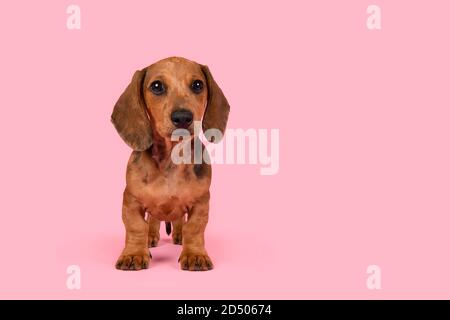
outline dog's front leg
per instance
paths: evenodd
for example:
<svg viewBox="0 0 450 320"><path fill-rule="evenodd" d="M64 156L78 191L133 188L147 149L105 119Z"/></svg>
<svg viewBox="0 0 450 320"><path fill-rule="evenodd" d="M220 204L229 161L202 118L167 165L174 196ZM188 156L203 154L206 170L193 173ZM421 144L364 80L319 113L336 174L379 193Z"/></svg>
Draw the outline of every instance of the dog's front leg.
<svg viewBox="0 0 450 320"><path fill-rule="evenodd" d="M181 245L182 243L182 232L183 226L185 222L185 218L184 216L178 219L173 222L173 230L172 235L173 243L176 244Z"/></svg>
<svg viewBox="0 0 450 320"><path fill-rule="evenodd" d="M160 231L159 233L160 227L160 221L150 215L148 219L148 226L149 230L148 237L148 246L151 247L155 247L157 246L160 239Z"/></svg>
<svg viewBox="0 0 450 320"><path fill-rule="evenodd" d="M140 202L125 190L123 200L122 217L126 230L126 240L125 247L116 264L116 269L127 270L136 270L147 269L149 264L150 258L148 247L148 224L145 220L145 211Z"/></svg>
<svg viewBox="0 0 450 320"><path fill-rule="evenodd" d="M188 220L184 225L182 229L182 241L183 249L179 259L180 265L183 270L198 271L204 271L213 269L213 265L205 249L204 236L204 232L208 221L209 207L209 195L194 205L188 214Z"/></svg>

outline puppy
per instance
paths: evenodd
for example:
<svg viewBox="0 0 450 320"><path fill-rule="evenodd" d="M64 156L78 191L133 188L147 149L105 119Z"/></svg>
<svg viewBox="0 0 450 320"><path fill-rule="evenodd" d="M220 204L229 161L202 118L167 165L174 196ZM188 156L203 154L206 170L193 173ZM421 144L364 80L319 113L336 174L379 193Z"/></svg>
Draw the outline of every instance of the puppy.
<svg viewBox="0 0 450 320"><path fill-rule="evenodd" d="M123 195L122 217L126 231L125 247L117 261L116 268L122 270L139 270L148 268L151 258L148 247L157 245L159 238L160 221L165 221L167 234L171 232L171 222L173 226L172 241L183 246L179 261L181 269L195 271L212 270L213 264L205 248L204 232L208 221L211 177L211 165L202 161L201 165L195 162L176 164L172 161L171 152L178 142L171 139L173 131L177 129L185 129L189 134L192 149L198 138L194 136L193 123L202 121L203 131L215 128L224 134L230 108L226 98L209 71L208 67L180 57L172 57L157 62L135 73L131 82L119 98L112 113L111 120L122 139L134 150L129 159L126 172L126 186Z"/></svg>

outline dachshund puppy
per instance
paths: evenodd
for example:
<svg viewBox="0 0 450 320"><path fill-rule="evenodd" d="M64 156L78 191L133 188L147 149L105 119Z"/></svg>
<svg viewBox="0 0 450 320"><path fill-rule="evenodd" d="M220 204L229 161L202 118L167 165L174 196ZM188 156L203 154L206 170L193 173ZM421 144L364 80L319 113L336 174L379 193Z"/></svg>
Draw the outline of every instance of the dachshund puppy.
<svg viewBox="0 0 450 320"><path fill-rule="evenodd" d="M204 233L208 221L211 177L211 165L203 161L200 165L193 162L176 164L172 161L171 152L178 142L171 139L173 131L179 128L189 130L192 150L195 138L193 127L195 121L202 121L203 131L214 128L224 133L230 108L226 98L209 71L208 67L180 57L172 57L157 62L135 73L131 82L119 98L114 108L111 119L120 136L133 150L129 159L126 172L126 186L123 195L122 217L126 231L125 247L117 261L116 268L122 270L139 270L148 268L151 258L148 247L156 246L160 237L159 232L161 220L166 222L166 232L170 234L172 222L174 230L172 236L174 244L182 244L183 248L178 261L182 270L202 271L214 268L205 248Z"/></svg>

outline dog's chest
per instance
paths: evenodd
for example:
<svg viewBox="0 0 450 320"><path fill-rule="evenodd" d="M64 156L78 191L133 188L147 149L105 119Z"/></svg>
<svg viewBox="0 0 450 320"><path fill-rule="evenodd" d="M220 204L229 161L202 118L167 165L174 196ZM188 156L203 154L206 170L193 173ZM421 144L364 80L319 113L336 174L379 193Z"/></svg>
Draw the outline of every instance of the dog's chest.
<svg viewBox="0 0 450 320"><path fill-rule="evenodd" d="M181 170L176 170L170 171L164 174L154 176L153 179L143 179L141 189L141 193L142 201L148 213L160 220L171 221L177 219L189 211L198 199L208 190L207 181L204 179L197 179L188 167Z"/></svg>

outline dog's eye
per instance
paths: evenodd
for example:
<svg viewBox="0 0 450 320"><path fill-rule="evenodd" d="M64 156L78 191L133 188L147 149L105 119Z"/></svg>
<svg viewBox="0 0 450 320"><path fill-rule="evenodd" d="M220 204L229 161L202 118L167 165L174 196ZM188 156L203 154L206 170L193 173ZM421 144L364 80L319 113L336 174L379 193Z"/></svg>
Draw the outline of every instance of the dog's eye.
<svg viewBox="0 0 450 320"><path fill-rule="evenodd" d="M151 83L150 88L153 94L158 95L160 95L164 93L165 92L165 88L162 82L158 80Z"/></svg>
<svg viewBox="0 0 450 320"><path fill-rule="evenodd" d="M203 82L200 80L194 80L192 83L191 87L193 92L197 94L201 92L203 89Z"/></svg>

